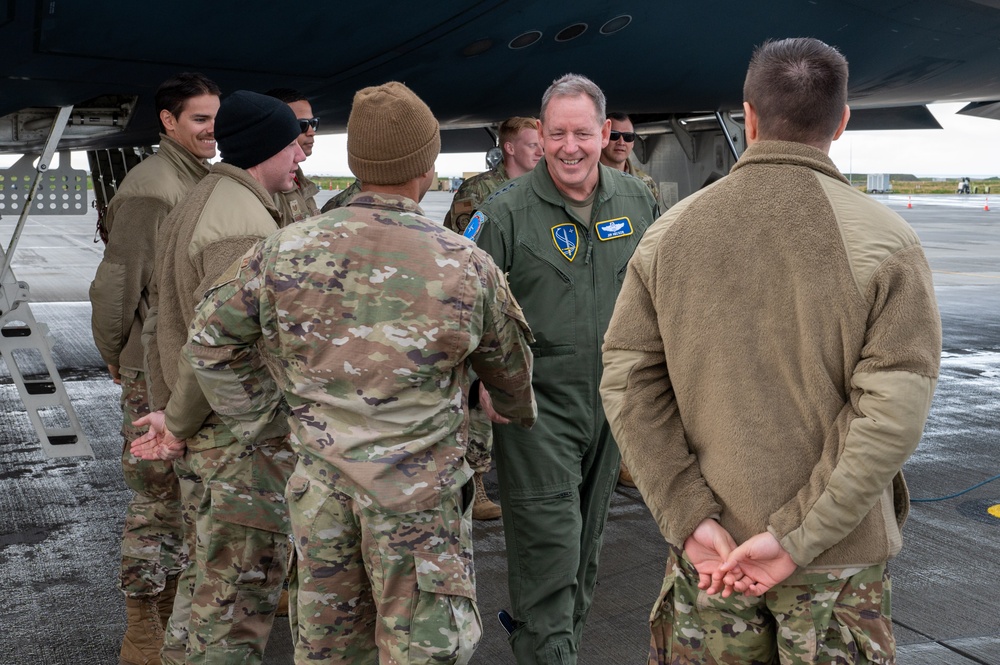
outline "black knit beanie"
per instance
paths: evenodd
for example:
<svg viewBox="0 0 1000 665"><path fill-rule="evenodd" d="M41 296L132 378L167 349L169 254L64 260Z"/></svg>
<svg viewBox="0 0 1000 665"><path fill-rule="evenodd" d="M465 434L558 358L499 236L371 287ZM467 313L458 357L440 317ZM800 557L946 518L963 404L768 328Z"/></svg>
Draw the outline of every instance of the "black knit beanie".
<svg viewBox="0 0 1000 665"><path fill-rule="evenodd" d="M225 97L222 101L215 120L215 137L219 146L223 162L245 169L258 165L281 151L301 134L300 126L295 114L287 104L272 97L244 90L238 90Z"/></svg>
<svg viewBox="0 0 1000 665"><path fill-rule="evenodd" d="M403 83L390 82L383 85L365 88L355 94L347 128L347 147L349 167L361 183L392 185L402 184L431 170L440 151L440 138L439 125L428 106Z"/></svg>

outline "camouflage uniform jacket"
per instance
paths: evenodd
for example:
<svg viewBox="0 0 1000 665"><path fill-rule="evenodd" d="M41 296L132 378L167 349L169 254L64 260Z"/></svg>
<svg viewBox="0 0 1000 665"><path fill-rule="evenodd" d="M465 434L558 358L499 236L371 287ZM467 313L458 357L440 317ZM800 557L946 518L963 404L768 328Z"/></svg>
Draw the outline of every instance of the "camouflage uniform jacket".
<svg viewBox="0 0 1000 665"><path fill-rule="evenodd" d="M300 166L296 172L294 189L274 194L274 202L281 215L281 227L287 225L318 214L320 213L314 198L319 191L319 187L305 176Z"/></svg>
<svg viewBox="0 0 1000 665"><path fill-rule="evenodd" d="M149 293L155 257L155 240L160 223L195 184L208 173L208 165L168 136L162 134L158 151L131 170L110 202L106 219L109 235L107 247L90 288L90 299L93 307L92 326L94 339L101 356L107 364L135 370L143 370L141 330L149 308Z"/></svg>
<svg viewBox="0 0 1000 665"><path fill-rule="evenodd" d="M444 226L458 233L463 233L473 213L485 199L509 179L504 165L501 161L495 168L467 179L461 184L454 197L452 205L444 220Z"/></svg>
<svg viewBox="0 0 1000 665"><path fill-rule="evenodd" d="M639 179L645 184L652 194L661 210L663 209L663 203L660 197L658 188L653 178L645 172L632 164L631 159L627 159L625 163L625 172L630 174Z"/></svg>
<svg viewBox="0 0 1000 665"><path fill-rule="evenodd" d="M323 206L320 212L325 213L334 209L346 206L349 199L361 191L361 181L356 179L348 187L327 201Z"/></svg>
<svg viewBox="0 0 1000 665"><path fill-rule="evenodd" d="M212 404L237 436L251 439L270 418L269 409L276 398L260 366L247 351L259 340L284 368L278 381L289 405L293 446L305 463L319 464L333 486L361 502L392 513L423 510L438 506L442 495L458 491L473 475L463 456L468 445L470 369L488 386L495 408L516 423L530 428L537 415L531 384L530 332L503 276L484 251L425 217L417 204L404 197L365 192L355 197L347 207L283 229L247 255L208 293L199 307L185 352Z"/></svg>
<svg viewBox="0 0 1000 665"><path fill-rule="evenodd" d="M200 429L211 411L186 363L179 364L180 352L187 339L188 331L195 308L204 293L228 267L256 243L278 229L279 214L269 193L246 171L225 163L216 163L210 172L171 213L161 226L158 239L157 280L157 313L156 327L147 350L151 384L162 387L155 391L155 408L166 408L168 429L180 438L188 438Z"/></svg>

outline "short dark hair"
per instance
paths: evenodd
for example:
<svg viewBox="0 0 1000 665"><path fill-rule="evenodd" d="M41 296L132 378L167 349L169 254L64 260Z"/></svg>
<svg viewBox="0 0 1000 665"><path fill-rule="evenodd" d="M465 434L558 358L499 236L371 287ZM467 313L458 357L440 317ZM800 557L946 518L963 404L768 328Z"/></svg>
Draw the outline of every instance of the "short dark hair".
<svg viewBox="0 0 1000 665"><path fill-rule="evenodd" d="M748 70L744 85L744 100L752 106L758 117L758 130L761 138L792 141L809 144L828 143L834 135L843 116L843 110L847 102L848 64L843 55L835 48L813 38L791 38L778 41L767 41L755 49Z"/></svg>
<svg viewBox="0 0 1000 665"><path fill-rule="evenodd" d="M161 132L167 131L159 119L160 111L167 110L176 118L182 113L186 102L190 98L206 94L210 95L221 96L221 90L216 83L199 73L184 72L174 75L162 83L157 90L154 98L157 116Z"/></svg>
<svg viewBox="0 0 1000 665"><path fill-rule="evenodd" d="M275 98L288 104L300 101L309 101L306 96L296 89L279 87L268 90L264 94Z"/></svg>
<svg viewBox="0 0 1000 665"><path fill-rule="evenodd" d="M614 111L607 113L607 119L618 122L626 122L624 121L632 122L632 121L628 114L621 112Z"/></svg>

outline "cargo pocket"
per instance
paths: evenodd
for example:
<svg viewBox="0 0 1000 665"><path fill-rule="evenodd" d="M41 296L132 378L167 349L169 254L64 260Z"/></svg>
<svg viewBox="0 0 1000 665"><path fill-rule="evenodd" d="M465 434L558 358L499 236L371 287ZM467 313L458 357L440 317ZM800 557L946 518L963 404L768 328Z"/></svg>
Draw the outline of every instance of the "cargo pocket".
<svg viewBox="0 0 1000 665"><path fill-rule="evenodd" d="M818 655L843 658L848 662L857 662L861 657L876 665L887 665L895 663L895 643L889 611L891 591L887 572L884 572L882 584L878 582L845 586L833 609L834 621L829 630L825 647Z"/></svg>
<svg viewBox="0 0 1000 665"><path fill-rule="evenodd" d="M675 575L672 564L668 564L668 568L658 597L652 609L649 620L650 626L650 642L649 663L655 663L659 665L668 665L671 661L673 634L674 589Z"/></svg>
<svg viewBox="0 0 1000 665"><path fill-rule="evenodd" d="M476 602L472 561L464 557L445 554L414 553L414 560L417 590L414 601L410 634L409 665L417 665L446 662L461 664L468 663L482 636L482 622Z"/></svg>
<svg viewBox="0 0 1000 665"><path fill-rule="evenodd" d="M238 487L215 481L210 484L210 509L208 525L203 533L199 527L199 564L205 567L198 572L198 584L192 605L225 605L230 636L236 642L259 630L259 622L272 615L276 608L282 583L286 575L290 543L287 537L288 519L283 495ZM200 528L204 519L199 517Z"/></svg>
<svg viewBox="0 0 1000 665"><path fill-rule="evenodd" d="M289 534L291 530L287 504L283 493L260 489L237 487L221 481L212 481L210 485L212 518L224 522L253 528L274 533Z"/></svg>
<svg viewBox="0 0 1000 665"><path fill-rule="evenodd" d="M579 561L579 544L582 531L580 501L576 489L565 488L525 495L522 491L513 491L508 502L512 513L515 517L512 530L507 536L508 549L513 538L513 548L517 556L517 562L508 562L509 567L516 566L520 586L514 597L523 594L521 602L528 602L523 596L533 596L536 590L532 587L541 580L560 580L571 585L577 576L576 563L567 568L566 561Z"/></svg>

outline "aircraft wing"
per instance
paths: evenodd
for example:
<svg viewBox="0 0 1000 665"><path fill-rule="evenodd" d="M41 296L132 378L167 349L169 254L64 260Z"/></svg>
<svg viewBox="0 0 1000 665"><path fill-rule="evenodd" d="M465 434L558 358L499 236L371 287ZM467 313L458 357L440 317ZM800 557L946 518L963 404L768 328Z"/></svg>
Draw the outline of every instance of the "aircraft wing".
<svg viewBox="0 0 1000 665"><path fill-rule="evenodd" d="M918 107L931 101L992 101L1000 99L1000 4L995 0L917 0L875 3L852 0L773 0L766 4L721 0L713 3L580 0L539 3L526 0L443 1L425 5L396 0L373 3L279 5L263 0L176 1L166 6L105 0L7 0L0 18L5 74L0 83L0 152L40 150L55 106L74 105L77 110L59 149L146 145L157 140L151 94L162 80L179 71L200 71L217 81L224 91L293 86L308 95L326 133L344 129L355 90L390 80L403 80L427 101L445 128L480 128L513 114L537 114L541 93L556 76L573 71L592 77L606 92L610 108L643 114L670 114L739 109L745 67L754 46L769 38L813 36L840 47L851 64L851 102L854 109ZM465 137L478 143L475 131Z"/></svg>

